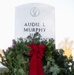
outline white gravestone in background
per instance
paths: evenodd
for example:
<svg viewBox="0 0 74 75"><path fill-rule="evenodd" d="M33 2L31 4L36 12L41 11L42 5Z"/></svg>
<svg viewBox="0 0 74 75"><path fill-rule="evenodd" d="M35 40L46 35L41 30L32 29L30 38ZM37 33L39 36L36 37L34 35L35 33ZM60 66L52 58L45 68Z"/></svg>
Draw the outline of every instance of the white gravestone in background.
<svg viewBox="0 0 74 75"><path fill-rule="evenodd" d="M51 6L46 4L34 3L28 3L30 4L26 4L19 6L18 5L15 9L15 39L22 37L23 38L27 37L30 33L31 35L35 33L35 32L39 32L41 34L42 38L55 38L55 11L54 7Z"/></svg>

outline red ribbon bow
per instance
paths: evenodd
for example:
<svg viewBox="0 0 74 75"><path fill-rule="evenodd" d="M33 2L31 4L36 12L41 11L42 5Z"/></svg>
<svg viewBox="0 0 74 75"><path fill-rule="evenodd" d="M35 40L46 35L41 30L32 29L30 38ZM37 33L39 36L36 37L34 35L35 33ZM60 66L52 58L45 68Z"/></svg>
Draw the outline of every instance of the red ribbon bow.
<svg viewBox="0 0 74 75"><path fill-rule="evenodd" d="M31 48L30 54L29 52L28 56L31 56L30 65L30 75L44 75L43 68L42 67L42 63L41 59L43 58L45 49L45 45L43 44L40 45L32 44L28 46Z"/></svg>

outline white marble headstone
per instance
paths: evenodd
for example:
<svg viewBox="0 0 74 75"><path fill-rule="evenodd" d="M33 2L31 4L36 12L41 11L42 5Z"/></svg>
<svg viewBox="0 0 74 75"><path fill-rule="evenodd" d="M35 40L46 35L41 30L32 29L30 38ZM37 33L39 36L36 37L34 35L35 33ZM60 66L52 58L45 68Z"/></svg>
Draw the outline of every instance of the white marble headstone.
<svg viewBox="0 0 74 75"><path fill-rule="evenodd" d="M51 6L46 4L34 3L28 3L30 4L26 4L19 6L18 5L15 9L15 39L22 37L23 38L27 37L29 34L34 34L35 32L39 32L42 36L44 38L55 38L55 8Z"/></svg>

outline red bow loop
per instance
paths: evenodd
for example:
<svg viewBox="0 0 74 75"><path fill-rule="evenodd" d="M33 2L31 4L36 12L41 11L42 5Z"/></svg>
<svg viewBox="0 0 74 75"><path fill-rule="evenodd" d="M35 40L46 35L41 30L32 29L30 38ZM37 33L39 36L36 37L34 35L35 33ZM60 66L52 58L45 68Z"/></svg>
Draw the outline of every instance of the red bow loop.
<svg viewBox="0 0 74 75"><path fill-rule="evenodd" d="M43 58L45 49L46 49L44 44L40 44L42 45L39 45L39 50L38 57L40 57L42 59Z"/></svg>
<svg viewBox="0 0 74 75"><path fill-rule="evenodd" d="M29 47L30 49L31 47L31 50L29 54L28 55L28 56L32 56L35 52L38 52L38 48L36 44L32 44L28 45Z"/></svg>

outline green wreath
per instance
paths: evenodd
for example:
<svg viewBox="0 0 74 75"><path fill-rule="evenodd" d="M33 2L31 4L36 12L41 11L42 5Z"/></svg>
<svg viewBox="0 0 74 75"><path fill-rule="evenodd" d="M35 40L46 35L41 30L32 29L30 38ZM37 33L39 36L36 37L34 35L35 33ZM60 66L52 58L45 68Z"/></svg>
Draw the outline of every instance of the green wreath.
<svg viewBox="0 0 74 75"><path fill-rule="evenodd" d="M13 42L12 47L7 47L9 48L5 51L6 50L3 50L4 54L4 56L0 55L1 59L2 59L1 64L2 64L7 67L9 71L9 75L28 75L29 73L29 65L30 57L26 55L30 52L31 49L28 47L28 44L30 44L34 43L38 45L40 44L44 44L46 46L46 50L42 61L44 73L44 75L74 75L74 63L72 57L68 58L66 58L68 57L63 55L64 51L61 49L59 50L55 49L55 42L53 38L52 38L48 40L44 39L45 40L41 39L41 36L38 32L34 34L34 36L29 35L24 41L22 38L20 38L16 41L17 40L13 40ZM72 64L69 64L70 63Z"/></svg>

